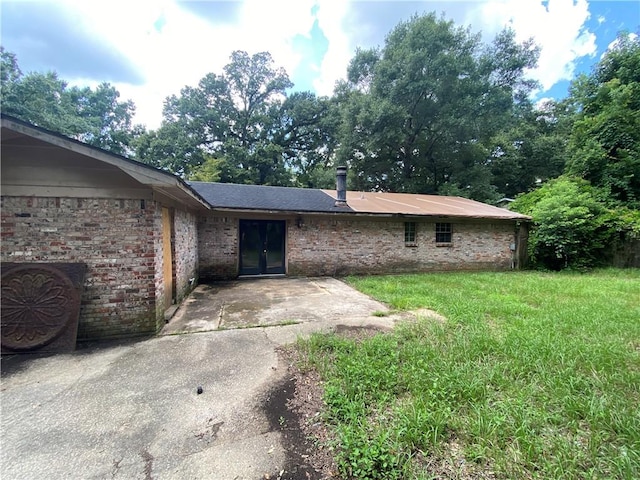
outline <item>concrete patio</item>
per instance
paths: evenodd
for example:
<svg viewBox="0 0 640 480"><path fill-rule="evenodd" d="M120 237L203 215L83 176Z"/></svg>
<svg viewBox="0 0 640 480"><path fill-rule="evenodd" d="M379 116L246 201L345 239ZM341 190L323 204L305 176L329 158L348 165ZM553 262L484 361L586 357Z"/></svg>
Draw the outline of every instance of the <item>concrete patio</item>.
<svg viewBox="0 0 640 480"><path fill-rule="evenodd" d="M281 442L281 434L268 420L262 404L270 389L283 382L287 370L278 361L277 348L316 331L328 331L344 326L371 326L383 329L393 328L395 317L377 317L370 314L387 308L332 278L275 278L199 286L182 305L159 337L86 345L71 354L7 356L2 358L1 415L2 436L1 478L62 479L74 478L153 479L191 478L246 479L273 478L293 467Z"/></svg>

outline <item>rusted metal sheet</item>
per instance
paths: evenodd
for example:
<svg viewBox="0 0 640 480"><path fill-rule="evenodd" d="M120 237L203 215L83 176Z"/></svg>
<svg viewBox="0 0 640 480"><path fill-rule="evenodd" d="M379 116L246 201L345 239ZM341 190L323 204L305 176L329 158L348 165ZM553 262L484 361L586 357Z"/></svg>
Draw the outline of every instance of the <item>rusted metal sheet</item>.
<svg viewBox="0 0 640 480"><path fill-rule="evenodd" d="M83 263L3 263L1 277L1 328L0 332L2 353L65 352L74 350L77 336L81 294L87 265Z"/></svg>
<svg viewBox="0 0 640 480"><path fill-rule="evenodd" d="M529 220L529 217L518 213L461 197L399 193L364 192L346 191L346 197L347 203L351 209L358 213L385 214L399 214L404 215L456 217L502 219ZM335 197L335 191L329 190L322 190L327 194Z"/></svg>

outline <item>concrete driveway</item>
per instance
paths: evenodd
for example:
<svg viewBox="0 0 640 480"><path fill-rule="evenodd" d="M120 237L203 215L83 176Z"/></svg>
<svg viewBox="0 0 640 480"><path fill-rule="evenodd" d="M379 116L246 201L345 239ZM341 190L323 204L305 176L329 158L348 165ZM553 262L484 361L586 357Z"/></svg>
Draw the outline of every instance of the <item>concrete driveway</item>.
<svg viewBox="0 0 640 480"><path fill-rule="evenodd" d="M282 445L280 431L270 423L262 406L271 388L284 380L286 368L278 363L276 348L316 331L336 329L339 325L393 327L394 317L372 317L374 311L383 311L387 308L334 279L277 278L199 286L176 313L161 335L150 339L84 346L74 353L49 356L14 356L2 358L1 404L1 478L6 479L242 479L279 478L291 478L292 463Z"/></svg>
<svg viewBox="0 0 640 480"><path fill-rule="evenodd" d="M276 277L278 278L246 279L236 281L199 285L183 303L161 333L170 334L253 327L295 324L306 324L309 329L328 328L343 320L368 319L376 310L387 311L386 307L355 290L338 280L332 278Z"/></svg>

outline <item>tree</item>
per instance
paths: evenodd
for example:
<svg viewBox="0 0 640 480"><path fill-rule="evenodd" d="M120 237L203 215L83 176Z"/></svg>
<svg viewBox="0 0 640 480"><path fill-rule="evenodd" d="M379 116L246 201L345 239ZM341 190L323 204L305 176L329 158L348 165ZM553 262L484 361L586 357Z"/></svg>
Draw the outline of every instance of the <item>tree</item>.
<svg viewBox="0 0 640 480"><path fill-rule="evenodd" d="M336 146L335 141L340 119L339 114L334 101L325 97L319 97L309 92L295 92L286 98L279 113L280 121L280 128L274 132L274 142L283 146L283 154L286 167L292 172L297 186L315 188L324 188L335 184L335 170L332 163Z"/></svg>
<svg viewBox="0 0 640 480"><path fill-rule="evenodd" d="M510 208L532 216L534 225L529 237L529 252L534 264L555 270L571 267L579 267L592 266L604 248L606 243L602 232L603 226L602 215L604 208L596 199L592 188L587 182L568 178L559 178L549 182L536 191L517 199Z"/></svg>
<svg viewBox="0 0 640 480"><path fill-rule="evenodd" d="M136 154L138 159L189 178L203 175L203 169L210 171L204 176L224 182L279 185L324 186L327 169L334 151L333 139L339 118L330 99L320 98L309 92L297 92L287 96L287 91L292 85L285 70L275 67L269 53L264 52L251 55L242 51L234 51L222 74L208 73L195 87L185 86L179 94L166 98L162 126L156 131L150 132L136 141ZM211 175L210 167L217 173Z"/></svg>
<svg viewBox="0 0 640 480"><path fill-rule="evenodd" d="M16 55L14 53L6 51L4 47L0 46L0 87L3 100L11 97L13 93L12 88L18 81L22 75L22 73L19 67Z"/></svg>
<svg viewBox="0 0 640 480"><path fill-rule="evenodd" d="M634 208L640 208L640 38L629 35L620 35L616 45L605 54L589 76L582 74L572 83L570 98L578 112L570 137L570 159L566 172L589 180L594 186L602 187L612 199Z"/></svg>
<svg viewBox="0 0 640 480"><path fill-rule="evenodd" d="M200 133L190 131L184 126L185 122L170 122L164 121L159 129L145 132L136 138L132 143L137 160L182 176L188 178L193 170L205 162L207 153L198 146L200 142Z"/></svg>
<svg viewBox="0 0 640 480"><path fill-rule="evenodd" d="M203 163L209 155L220 159L220 181L228 182L280 185L291 184L291 173L286 166L287 147L299 138L293 134L297 131L282 115L287 89L292 85L285 70L275 67L269 53L263 52L252 55L242 51L234 51L222 74L209 73L201 79L197 87L188 86L182 89L179 96L174 95L165 99L164 120L160 130L149 134L149 138L139 142L138 156L142 159L154 158L162 166L176 173L186 175ZM178 142L172 143L173 134L178 134Z"/></svg>
<svg viewBox="0 0 640 480"><path fill-rule="evenodd" d="M523 108L508 126L494 136L491 141L492 149L489 158L490 182L503 196L514 197L521 193L530 191L538 184L559 176L563 173L566 164L567 152L567 138L571 127L563 103L548 102L539 109Z"/></svg>
<svg viewBox="0 0 640 480"><path fill-rule="evenodd" d="M120 154L128 154L132 153L131 145L133 138L143 131L143 126L133 126L132 119L135 112L135 105L131 100L119 101L120 95L117 89L104 81L93 90L88 87L81 88L73 87L66 92L74 109L76 116L84 122L76 138L86 143Z"/></svg>
<svg viewBox="0 0 640 480"><path fill-rule="evenodd" d="M526 95L535 84L524 77L525 70L535 65L538 51L531 41L517 45L512 31L506 30L498 35L490 47L483 47L478 36L430 13L401 23L389 35L382 49L358 50L349 65L347 81L338 86L335 93L342 112L339 157L341 162L348 162L355 171L358 188L427 193L436 193L442 190L462 192L476 189L475 197L496 196L490 184L489 161L492 138L512 115L515 105L526 100ZM473 179L485 179L484 186L475 187Z"/></svg>
<svg viewBox="0 0 640 480"><path fill-rule="evenodd" d="M59 78L56 72L39 73L34 72L24 75L19 68L16 56L0 47L0 53L2 60L2 91L1 108L3 112L38 126L49 129L92 145L120 154L130 153L129 145L140 127L133 128L131 121L136 108L132 101L119 102L119 92L110 84L102 83L94 90L90 88L69 87L66 81Z"/></svg>
<svg viewBox="0 0 640 480"><path fill-rule="evenodd" d="M623 207L611 208L607 206L606 194L600 189L592 186L588 181L574 177L562 176L546 183L536 190L518 197L511 205L510 209L532 216L533 222L528 241L529 254L534 265L554 270L591 267L607 264L611 259L616 248L625 242L640 237L640 212Z"/></svg>
<svg viewBox="0 0 640 480"><path fill-rule="evenodd" d="M212 157L207 157L203 163L193 169L188 179L192 181L211 182L217 182L220 180L222 169L221 167L225 160Z"/></svg>

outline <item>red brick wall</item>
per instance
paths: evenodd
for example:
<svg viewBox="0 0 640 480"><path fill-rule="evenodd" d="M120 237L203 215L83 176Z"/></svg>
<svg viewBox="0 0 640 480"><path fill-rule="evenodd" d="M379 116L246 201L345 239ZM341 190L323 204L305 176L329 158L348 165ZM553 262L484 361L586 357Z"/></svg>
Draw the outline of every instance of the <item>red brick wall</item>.
<svg viewBox="0 0 640 480"><path fill-rule="evenodd" d="M313 276L379 273L395 273L440 270L475 269L507 269L511 267L512 255L510 247L515 240L515 223L510 221L496 222L456 223L452 219L453 231L451 245L443 246L435 245L435 222L416 221L416 246L406 246L404 240L404 220L393 220L387 219L373 220L369 218L345 219L305 215L302 228L298 228L293 217L287 223L287 273L291 275L304 275ZM238 219L209 216L199 219L200 276L210 278L234 278L238 272Z"/></svg>
<svg viewBox="0 0 640 480"><path fill-rule="evenodd" d="M416 221L416 246L406 246L404 240L404 221L388 220L384 221L360 220L336 220L325 218L305 217L304 225L300 230L293 223L289 225L287 250L288 260L288 273L294 275L342 275L360 273L396 273L439 270L476 269L510 269L512 257L510 246L514 241L515 226L513 222L495 223L459 223L451 222L453 227L452 242L450 246L437 246L435 240L435 223Z"/></svg>
<svg viewBox="0 0 640 480"><path fill-rule="evenodd" d="M239 253L238 230L239 223L237 218L227 217L218 217L210 215L199 218L198 225L199 276L205 279L218 279L233 278L238 275L238 257Z"/></svg>
<svg viewBox="0 0 640 480"><path fill-rule="evenodd" d="M186 211L174 210L174 256L176 293L176 297L178 304L188 294L197 283L199 254L198 249L197 219L195 215ZM195 279L191 283L190 279Z"/></svg>
<svg viewBox="0 0 640 480"><path fill-rule="evenodd" d="M154 309L155 313L154 320L154 331L158 330L164 325L165 295L171 295L171 292L166 292L164 278L164 270L163 266L164 262L163 248L164 250L163 233L162 206L156 204L156 210L152 220L152 233L154 257L154 274L155 296Z"/></svg>
<svg viewBox="0 0 640 480"><path fill-rule="evenodd" d="M82 339L139 334L155 332L158 325L158 313L155 308L158 291L156 271L162 272L161 214L159 205L154 202L135 199L92 199L82 198L2 197L2 231L1 260L13 262L85 262L88 268L82 299L78 337ZM159 257L160 269L156 264Z"/></svg>

